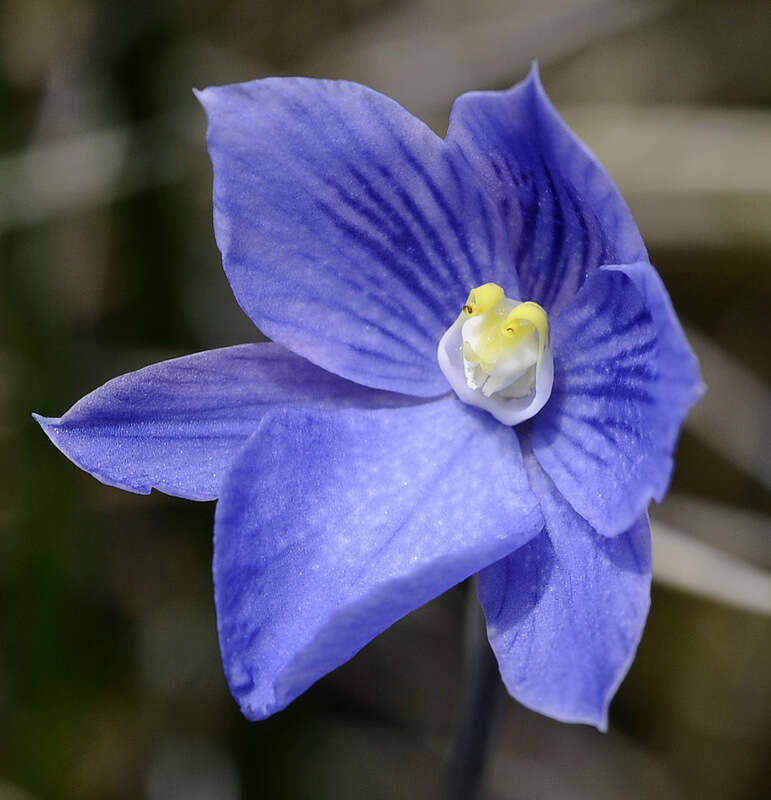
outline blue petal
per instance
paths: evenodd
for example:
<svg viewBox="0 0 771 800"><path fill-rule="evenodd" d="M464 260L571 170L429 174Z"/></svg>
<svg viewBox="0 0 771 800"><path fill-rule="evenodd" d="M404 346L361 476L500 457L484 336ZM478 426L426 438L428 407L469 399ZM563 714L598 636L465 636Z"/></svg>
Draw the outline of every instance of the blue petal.
<svg viewBox="0 0 771 800"><path fill-rule="evenodd" d="M673 452L684 417L703 391L696 360L689 347L659 277L648 263L619 267L605 267L593 273L569 307L553 323L555 376L551 400L533 421L533 445L538 460L574 509L601 533L613 536L633 524L645 511L651 498L661 501L668 486L673 465Z"/></svg>
<svg viewBox="0 0 771 800"><path fill-rule="evenodd" d="M479 596L487 619L488 635L508 691L525 706L564 722L581 722L606 730L608 705L631 664L642 633L649 606L651 569L649 525L644 515L625 532L611 539L599 535L569 506L530 454L524 455L533 490L539 498L547 527L539 535L508 557L484 570L479 577Z"/></svg>
<svg viewBox="0 0 771 800"><path fill-rule="evenodd" d="M544 92L535 65L527 80L506 92L471 92L458 98L453 107L447 139L466 155L507 221L512 257L519 274L522 300L535 300L553 314L558 313L578 290L589 273L601 265L647 260L646 250L626 204L602 166L562 121Z"/></svg>
<svg viewBox="0 0 771 800"><path fill-rule="evenodd" d="M455 320L471 287L492 280L502 285L511 296L517 296L516 274L510 262L503 223L463 157L395 102L363 86L347 82L294 79L270 79L204 90L199 96L209 118L208 144L214 168L215 231L227 274L238 301L254 322L270 337L330 371L369 386L429 397L445 392L448 386L436 363L436 346L443 332Z"/></svg>
<svg viewBox="0 0 771 800"><path fill-rule="evenodd" d="M525 476L515 432L450 396L432 402L393 410L328 412L287 408L270 414L236 461L223 487L215 518L215 594L222 659L230 687L247 718L264 718L288 704L321 677L352 657L359 649L402 616L521 545L542 528L543 519Z"/></svg>
<svg viewBox="0 0 771 800"><path fill-rule="evenodd" d="M114 379L80 400L62 418L46 418L34 415L52 441L69 459L104 483L146 495L153 487L172 495L200 501L217 498L220 484L235 455L257 428L266 411L278 404L310 404L327 407L398 405L415 401L404 396L367 389L329 374L276 344L264 343L213 350L156 364Z"/></svg>

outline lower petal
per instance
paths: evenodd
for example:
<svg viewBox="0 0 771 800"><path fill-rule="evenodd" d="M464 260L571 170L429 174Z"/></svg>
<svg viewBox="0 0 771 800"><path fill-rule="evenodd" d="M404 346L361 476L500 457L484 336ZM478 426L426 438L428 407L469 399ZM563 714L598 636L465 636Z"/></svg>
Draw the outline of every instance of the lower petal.
<svg viewBox="0 0 771 800"><path fill-rule="evenodd" d="M542 517L525 475L515 432L449 396L433 402L399 409L328 411L289 408L270 413L237 459L223 487L215 518L215 593L222 658L228 682L246 717L263 718L286 706L322 676L351 658L357 651L402 616L525 543L543 527Z"/></svg>
<svg viewBox="0 0 771 800"><path fill-rule="evenodd" d="M416 402L410 397L364 388L331 374L272 342L217 349L167 361L117 377L78 401L62 418L49 418L33 415L51 440L70 460L105 484L147 495L153 487L165 493L195 500L215 500L221 482L236 454L255 430L266 411L279 404L310 404L325 407L396 405Z"/></svg>
<svg viewBox="0 0 771 800"><path fill-rule="evenodd" d="M645 515L616 538L603 537L590 527L561 496L530 453L525 458L533 489L540 501L546 524L540 534L514 553L480 573L479 594L487 621L489 639L499 663L502 677L510 694L529 708L564 722L580 722L606 730L608 705L629 668L642 633L649 606L651 570L649 525Z"/></svg>

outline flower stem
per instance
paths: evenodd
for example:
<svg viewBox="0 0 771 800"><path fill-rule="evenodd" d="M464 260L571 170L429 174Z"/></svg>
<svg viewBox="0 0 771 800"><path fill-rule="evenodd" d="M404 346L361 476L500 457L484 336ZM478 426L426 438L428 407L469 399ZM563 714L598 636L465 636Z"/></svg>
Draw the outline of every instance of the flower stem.
<svg viewBox="0 0 771 800"><path fill-rule="evenodd" d="M466 681L459 728L446 765L442 800L476 800L482 796L488 751L496 725L503 688L496 660L487 639L484 620L477 597L477 583L475 578L468 581L465 627Z"/></svg>

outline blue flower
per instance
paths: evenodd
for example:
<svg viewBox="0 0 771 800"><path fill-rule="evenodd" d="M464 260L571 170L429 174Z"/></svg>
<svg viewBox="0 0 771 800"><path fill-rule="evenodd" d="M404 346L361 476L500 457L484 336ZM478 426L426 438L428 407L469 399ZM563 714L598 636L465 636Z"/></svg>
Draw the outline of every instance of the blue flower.
<svg viewBox="0 0 771 800"><path fill-rule="evenodd" d="M304 79L270 79L205 90L198 95L209 118L209 148L214 167L214 224L228 279L242 309L274 342L219 349L168 361L116 378L85 397L61 418L37 418L58 449L102 482L144 494L153 489L194 500L215 500L214 579L221 653L229 685L247 718L264 718L285 706L402 616L474 573L501 675L510 693L529 707L560 720L606 726L608 704L633 659L649 606L650 542L646 506L666 493L679 426L702 390L697 365L627 207L603 169L557 116L535 71L511 91L466 93L456 101L444 141L393 101L358 84Z"/></svg>

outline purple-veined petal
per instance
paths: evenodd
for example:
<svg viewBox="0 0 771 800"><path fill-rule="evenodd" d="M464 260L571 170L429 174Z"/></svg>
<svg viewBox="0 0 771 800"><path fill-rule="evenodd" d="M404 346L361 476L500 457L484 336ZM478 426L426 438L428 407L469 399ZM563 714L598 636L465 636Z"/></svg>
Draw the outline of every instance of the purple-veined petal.
<svg viewBox="0 0 771 800"><path fill-rule="evenodd" d="M62 418L35 417L51 440L70 460L105 484L147 495L153 487L168 494L195 500L214 500L231 461L258 426L266 411L282 403L340 408L351 406L374 407L415 403L414 399L395 394L368 389L330 374L274 343L259 343L212 350L155 364L113 379L80 400Z"/></svg>
<svg viewBox="0 0 771 800"><path fill-rule="evenodd" d="M578 290L589 273L601 265L646 260L647 255L639 233L626 204L602 166L559 117L544 91L535 64L528 78L512 89L499 92L470 92L459 97L453 106L447 138L465 154L506 219L514 265L518 271L522 300L535 300L551 314L557 314Z"/></svg>
<svg viewBox="0 0 771 800"><path fill-rule="evenodd" d="M633 660L649 609L651 570L649 525L645 514L618 537L606 538L597 533L570 506L539 467L531 453L526 453L525 461L533 490L539 499L546 523L543 532L512 554L479 573L479 595L487 621L488 636L499 663L502 677L509 693L529 708L564 722L580 722L606 730L608 705Z"/></svg>
<svg viewBox="0 0 771 800"><path fill-rule="evenodd" d="M542 516L526 479L515 432L449 395L435 401L398 409L329 411L286 408L270 413L235 462L221 492L215 518L215 595L222 658L228 682L246 717L263 718L287 705L321 677L352 657L359 649L402 616L526 542L544 526Z"/></svg>
<svg viewBox="0 0 771 800"><path fill-rule="evenodd" d="M644 513L651 498L662 501L673 469L673 452L683 420L703 391L696 360L690 349L658 275L648 263L620 267L610 266L594 271L568 308L553 323L555 375L551 399L533 421L533 448L540 463L577 512L602 534L614 535L626 529Z"/></svg>
<svg viewBox="0 0 771 800"><path fill-rule="evenodd" d="M463 157L394 101L356 83L293 78L271 79L207 89L198 94L209 119L208 145L214 169L214 212L216 237L231 286L243 309L266 335L330 371L369 386L421 396L436 396L448 387L436 363L436 346L445 329L454 321L471 287L493 280L517 297L516 273L511 264L502 221Z"/></svg>

